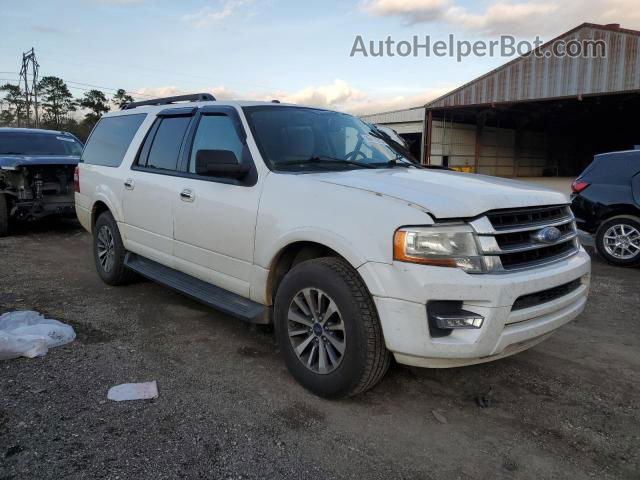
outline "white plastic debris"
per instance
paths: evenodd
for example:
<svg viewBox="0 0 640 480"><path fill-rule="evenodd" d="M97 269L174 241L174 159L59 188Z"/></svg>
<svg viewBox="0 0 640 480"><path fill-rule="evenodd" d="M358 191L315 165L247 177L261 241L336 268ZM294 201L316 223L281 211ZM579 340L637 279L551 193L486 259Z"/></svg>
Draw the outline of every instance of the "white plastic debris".
<svg viewBox="0 0 640 480"><path fill-rule="evenodd" d="M16 311L0 315L0 360L22 357L32 358L45 355L49 349L69 343L75 339L76 335L72 327L56 320L47 319L36 311Z"/></svg>
<svg viewBox="0 0 640 480"><path fill-rule="evenodd" d="M140 400L146 400L156 398L158 397L157 382L153 380L152 382L138 383L123 384L115 386L109 389L107 397L110 400L117 401Z"/></svg>

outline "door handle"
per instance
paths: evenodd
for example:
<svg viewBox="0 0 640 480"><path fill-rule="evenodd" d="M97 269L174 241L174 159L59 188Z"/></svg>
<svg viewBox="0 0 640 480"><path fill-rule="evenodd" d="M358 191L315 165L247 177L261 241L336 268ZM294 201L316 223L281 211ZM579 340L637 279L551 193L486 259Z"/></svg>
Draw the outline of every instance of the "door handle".
<svg viewBox="0 0 640 480"><path fill-rule="evenodd" d="M193 202L195 197L195 196L194 192L190 189L184 189L180 194L180 199L186 202Z"/></svg>
<svg viewBox="0 0 640 480"><path fill-rule="evenodd" d="M124 183L125 188L129 190L133 190L134 188L135 183L133 179L127 179Z"/></svg>

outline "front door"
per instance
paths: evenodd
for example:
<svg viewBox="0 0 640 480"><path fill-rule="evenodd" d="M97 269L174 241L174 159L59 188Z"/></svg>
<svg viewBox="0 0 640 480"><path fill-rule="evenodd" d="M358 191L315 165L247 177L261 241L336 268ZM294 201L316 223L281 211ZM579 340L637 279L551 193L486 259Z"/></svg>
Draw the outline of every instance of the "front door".
<svg viewBox="0 0 640 480"><path fill-rule="evenodd" d="M183 177L175 179L180 187L180 194L173 197L174 233L174 252L178 269L240 295L249 296L250 275L253 259L255 231L260 191L257 175L246 142L246 135L234 108L202 108L196 120L196 125L189 139L189 148L185 150L183 165L185 172ZM224 150L232 152L241 162L249 164L252 168L248 176L239 180L196 175L195 160L198 150Z"/></svg>

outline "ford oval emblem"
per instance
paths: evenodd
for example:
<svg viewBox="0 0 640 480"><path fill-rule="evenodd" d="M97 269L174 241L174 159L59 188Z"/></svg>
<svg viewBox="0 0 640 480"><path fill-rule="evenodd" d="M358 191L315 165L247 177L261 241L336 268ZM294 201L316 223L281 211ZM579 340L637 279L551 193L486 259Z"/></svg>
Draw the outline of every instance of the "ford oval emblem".
<svg viewBox="0 0 640 480"><path fill-rule="evenodd" d="M531 240L536 243L548 244L552 244L556 242L561 236L561 232L558 228L554 227L546 227L531 235Z"/></svg>

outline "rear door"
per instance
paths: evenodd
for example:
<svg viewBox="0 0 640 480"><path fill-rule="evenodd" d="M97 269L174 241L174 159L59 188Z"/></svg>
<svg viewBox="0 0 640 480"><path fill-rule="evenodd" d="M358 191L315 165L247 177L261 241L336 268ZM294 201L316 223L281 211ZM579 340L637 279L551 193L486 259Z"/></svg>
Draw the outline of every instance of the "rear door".
<svg viewBox="0 0 640 480"><path fill-rule="evenodd" d="M173 197L175 253L177 269L243 296L249 297L250 273L253 260L255 231L260 191L260 183L254 163L246 143L246 134L236 110L231 107L209 107L201 108L195 120L187 142L189 146L183 153L183 176L176 179L180 191ZM198 150L225 150L233 152L240 161L250 166L250 173L242 180L201 176L195 173L195 158Z"/></svg>
<svg viewBox="0 0 640 480"><path fill-rule="evenodd" d="M168 266L175 267L173 243L174 230L173 219L173 201L179 194L178 172L180 155L184 146L185 137L193 118L195 108L175 108L161 112L150 130L136 159L124 182L123 208L126 225L126 234L129 250Z"/></svg>

